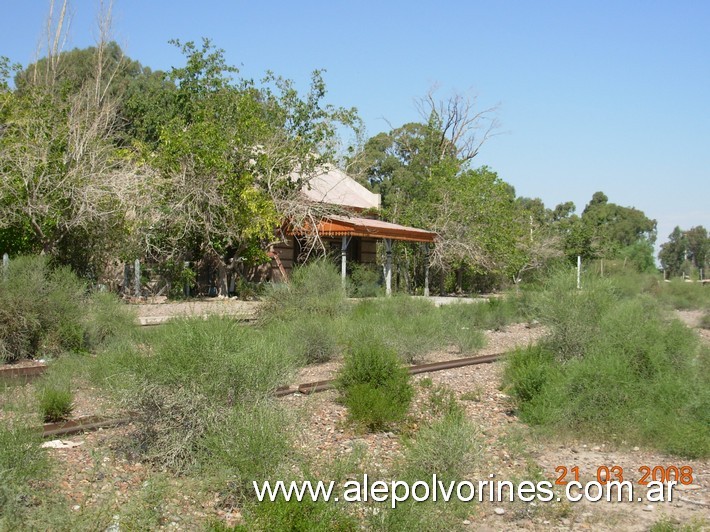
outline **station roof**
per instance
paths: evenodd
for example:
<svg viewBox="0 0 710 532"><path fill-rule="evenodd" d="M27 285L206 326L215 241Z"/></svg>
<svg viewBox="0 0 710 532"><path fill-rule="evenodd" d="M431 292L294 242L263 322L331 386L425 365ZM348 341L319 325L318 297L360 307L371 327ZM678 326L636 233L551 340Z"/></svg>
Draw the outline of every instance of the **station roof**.
<svg viewBox="0 0 710 532"><path fill-rule="evenodd" d="M316 173L308 179L302 191L308 199L315 202L324 203L340 206L348 210L357 210L380 209L381 195L372 192L342 171L331 165L325 165L317 169ZM293 179L299 176L295 173Z"/></svg>
<svg viewBox="0 0 710 532"><path fill-rule="evenodd" d="M321 220L318 225L318 234L323 237L349 236L417 242L431 243L435 241L436 233L421 229L368 218L350 217L333 215Z"/></svg>

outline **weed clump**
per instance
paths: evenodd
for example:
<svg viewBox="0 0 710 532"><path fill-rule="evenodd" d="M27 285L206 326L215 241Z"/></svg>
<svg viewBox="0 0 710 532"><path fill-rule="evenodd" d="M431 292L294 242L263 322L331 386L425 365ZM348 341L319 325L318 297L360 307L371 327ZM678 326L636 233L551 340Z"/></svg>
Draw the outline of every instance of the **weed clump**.
<svg viewBox="0 0 710 532"><path fill-rule="evenodd" d="M408 371L402 364L396 352L377 342L371 341L353 348L346 356L344 365L339 376L337 385L341 392L341 399L347 407L351 421L371 431L381 430L404 419L413 397L413 392Z"/></svg>
<svg viewBox="0 0 710 532"><path fill-rule="evenodd" d="M61 386L56 386L49 384L39 389L38 395L39 407L44 422L56 422L63 421L69 418L73 410L73 394L69 387Z"/></svg>
<svg viewBox="0 0 710 532"><path fill-rule="evenodd" d="M354 532L361 529L356 519L347 513L338 505L321 500L314 501L309 497L305 497L300 501L293 499L286 501L282 496L274 501L263 502L254 506L246 515L246 525L239 526L234 530L261 530L265 531L278 530L325 532L333 531L344 532ZM216 530L220 530L219 526Z"/></svg>
<svg viewBox="0 0 710 532"><path fill-rule="evenodd" d="M443 416L420 429L414 440L408 443L405 455L404 477L429 481L435 473L442 481L455 481L464 477L475 464L480 448L477 432L473 425L466 417L463 409L459 407L447 411Z"/></svg>

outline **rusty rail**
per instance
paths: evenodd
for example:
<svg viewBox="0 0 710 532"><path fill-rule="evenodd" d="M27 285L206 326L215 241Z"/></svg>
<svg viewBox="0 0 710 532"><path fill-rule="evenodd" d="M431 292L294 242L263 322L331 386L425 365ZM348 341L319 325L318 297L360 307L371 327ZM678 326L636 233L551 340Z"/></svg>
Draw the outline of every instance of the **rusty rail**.
<svg viewBox="0 0 710 532"><path fill-rule="evenodd" d="M27 382L36 378L44 374L47 368L43 363L42 365L27 366L21 367L0 367L0 380L20 380L24 382Z"/></svg>
<svg viewBox="0 0 710 532"><path fill-rule="evenodd" d="M129 423L132 420L128 417L118 418L108 418L97 416L88 416L72 420L50 423L45 423L42 428L42 433L43 437L47 437L74 434L86 431L112 427Z"/></svg>
<svg viewBox="0 0 710 532"><path fill-rule="evenodd" d="M410 375L440 371L468 366L495 362L503 357L506 353L497 353L495 354L457 359L442 362L438 362L411 366L408 368ZM328 390L333 388L335 383L335 379L331 379L302 384L294 387L284 387L277 389L274 395L277 397L281 397L295 393L308 394L316 393Z"/></svg>

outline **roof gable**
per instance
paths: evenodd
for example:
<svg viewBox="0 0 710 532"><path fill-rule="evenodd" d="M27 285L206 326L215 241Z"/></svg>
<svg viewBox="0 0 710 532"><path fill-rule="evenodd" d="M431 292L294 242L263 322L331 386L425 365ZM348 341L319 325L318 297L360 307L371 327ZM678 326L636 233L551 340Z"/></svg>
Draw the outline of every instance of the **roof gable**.
<svg viewBox="0 0 710 532"><path fill-rule="evenodd" d="M314 176L309 179L303 188L303 192L307 198L315 202L320 202L340 206L345 208L361 210L372 209L380 209L381 196L372 192L342 171L330 165L326 165L316 170Z"/></svg>

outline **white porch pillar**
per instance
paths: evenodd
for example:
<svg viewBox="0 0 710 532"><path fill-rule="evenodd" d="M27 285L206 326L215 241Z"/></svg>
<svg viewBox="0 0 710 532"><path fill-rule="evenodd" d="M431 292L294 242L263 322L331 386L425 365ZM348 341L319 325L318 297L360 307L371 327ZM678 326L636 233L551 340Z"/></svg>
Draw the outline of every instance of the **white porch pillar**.
<svg viewBox="0 0 710 532"><path fill-rule="evenodd" d="M341 247L341 276L343 287L345 287L346 281L347 252L347 248L350 240L347 236L342 236Z"/></svg>
<svg viewBox="0 0 710 532"><path fill-rule="evenodd" d="M385 275L386 293L387 296L390 296L392 292L391 286L392 276L392 240L387 238L384 240L386 251Z"/></svg>
<svg viewBox="0 0 710 532"><path fill-rule="evenodd" d="M425 268L424 291L424 296L428 298L430 294L429 285L429 264L430 258L429 247L429 243L424 243L425 257Z"/></svg>

